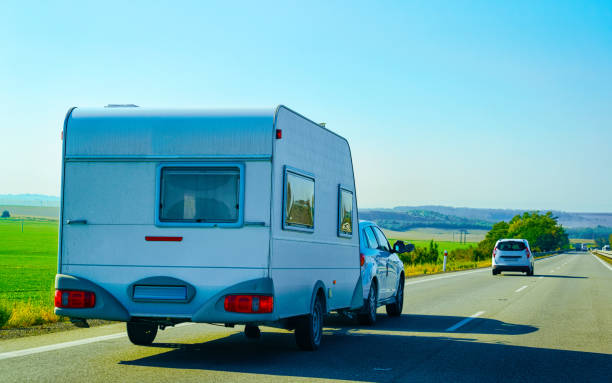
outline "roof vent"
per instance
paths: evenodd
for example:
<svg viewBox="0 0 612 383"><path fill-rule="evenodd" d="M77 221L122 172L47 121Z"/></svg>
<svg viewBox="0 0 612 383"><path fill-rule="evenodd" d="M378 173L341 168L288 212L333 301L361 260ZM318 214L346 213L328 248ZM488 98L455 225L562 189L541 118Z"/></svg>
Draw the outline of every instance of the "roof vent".
<svg viewBox="0 0 612 383"><path fill-rule="evenodd" d="M109 108L132 108L139 107L138 105L132 104L109 104L104 107Z"/></svg>

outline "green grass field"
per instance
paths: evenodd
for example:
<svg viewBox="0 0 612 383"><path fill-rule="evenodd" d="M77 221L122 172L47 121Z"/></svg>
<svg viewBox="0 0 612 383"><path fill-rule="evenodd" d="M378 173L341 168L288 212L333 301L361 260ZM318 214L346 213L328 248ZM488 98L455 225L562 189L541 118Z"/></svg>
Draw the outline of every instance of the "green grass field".
<svg viewBox="0 0 612 383"><path fill-rule="evenodd" d="M23 233L21 218L10 218L8 219L0 219L0 303L5 309L9 308L19 315L23 311L36 311L35 315L55 319L51 314L53 306L54 280L57 268L58 221L39 218L23 218ZM16 326L24 323L15 315L10 321ZM27 319L27 323L34 321L40 324L41 320Z"/></svg>

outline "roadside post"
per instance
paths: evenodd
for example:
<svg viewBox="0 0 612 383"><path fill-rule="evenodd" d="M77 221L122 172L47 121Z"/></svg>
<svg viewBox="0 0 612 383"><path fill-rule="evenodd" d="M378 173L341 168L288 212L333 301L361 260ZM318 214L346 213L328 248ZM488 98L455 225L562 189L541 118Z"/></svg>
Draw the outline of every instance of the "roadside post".
<svg viewBox="0 0 612 383"><path fill-rule="evenodd" d="M447 271L446 270L447 259L448 251L446 250L444 250L444 254L443 267L443 272Z"/></svg>

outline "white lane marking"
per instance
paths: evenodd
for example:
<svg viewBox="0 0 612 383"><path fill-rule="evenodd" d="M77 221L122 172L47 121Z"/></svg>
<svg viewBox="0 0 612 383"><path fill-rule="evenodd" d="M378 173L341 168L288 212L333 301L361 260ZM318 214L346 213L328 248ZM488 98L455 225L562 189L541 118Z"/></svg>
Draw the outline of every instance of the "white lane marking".
<svg viewBox="0 0 612 383"><path fill-rule="evenodd" d="M485 313L483 312L485 311L480 311L476 313L469 317L464 319L456 324L446 329L445 331L450 332L454 331L476 318Z"/></svg>
<svg viewBox="0 0 612 383"><path fill-rule="evenodd" d="M0 360L23 356L66 348L87 344L119 338L127 336L127 333L116 333L118 334L107 335L67 342L32 348L10 352L0 353Z"/></svg>
<svg viewBox="0 0 612 383"><path fill-rule="evenodd" d="M449 278L466 275L479 272L490 271L490 268L486 268L484 269L466 272L459 272L448 275L437 277L424 279L415 281L407 282L406 281L405 285L410 285L422 283L436 280Z"/></svg>
<svg viewBox="0 0 612 383"><path fill-rule="evenodd" d="M595 255L591 253L592 256L596 259L603 265L607 268L612 271L612 267L599 258Z"/></svg>
<svg viewBox="0 0 612 383"><path fill-rule="evenodd" d="M50 351L73 347L76 346L121 338L127 336L127 333L123 332L124 333L119 333L83 339L55 344L20 350L2 353L0 353L0 360L7 359L35 354ZM184 322L173 327L181 327L194 324L196 324L191 322Z"/></svg>
<svg viewBox="0 0 612 383"><path fill-rule="evenodd" d="M514 291L517 293L523 290L529 286L525 285L520 288Z"/></svg>

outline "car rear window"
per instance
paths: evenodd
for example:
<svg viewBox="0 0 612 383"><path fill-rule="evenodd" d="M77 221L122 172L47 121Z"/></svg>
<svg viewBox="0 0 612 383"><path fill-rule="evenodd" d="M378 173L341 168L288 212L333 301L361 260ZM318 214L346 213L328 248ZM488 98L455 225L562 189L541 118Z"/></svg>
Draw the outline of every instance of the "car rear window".
<svg viewBox="0 0 612 383"><path fill-rule="evenodd" d="M497 247L498 250L505 251L518 251L525 250L526 246L524 242L520 241L507 241L503 242L500 242Z"/></svg>

